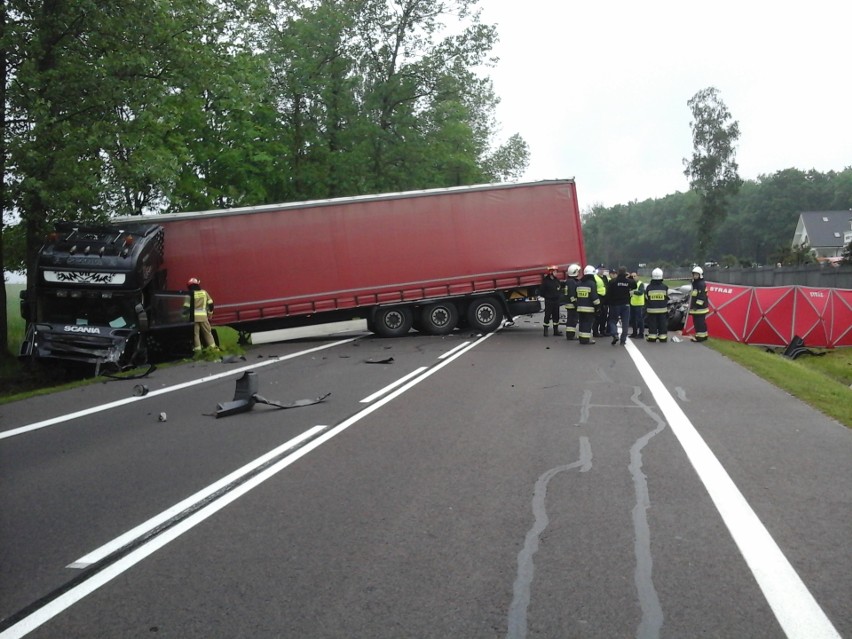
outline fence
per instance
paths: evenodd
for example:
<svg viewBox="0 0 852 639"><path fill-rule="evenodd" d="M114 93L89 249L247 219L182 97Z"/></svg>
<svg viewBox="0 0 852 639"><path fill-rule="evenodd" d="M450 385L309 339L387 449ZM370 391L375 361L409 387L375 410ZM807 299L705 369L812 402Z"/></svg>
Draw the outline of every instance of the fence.
<svg viewBox="0 0 852 639"><path fill-rule="evenodd" d="M704 276L707 281L743 286L760 287L801 286L821 288L852 289L852 266L833 267L833 266L808 265L796 267L717 268L704 268ZM691 268L665 269L665 279L681 279L692 280Z"/></svg>

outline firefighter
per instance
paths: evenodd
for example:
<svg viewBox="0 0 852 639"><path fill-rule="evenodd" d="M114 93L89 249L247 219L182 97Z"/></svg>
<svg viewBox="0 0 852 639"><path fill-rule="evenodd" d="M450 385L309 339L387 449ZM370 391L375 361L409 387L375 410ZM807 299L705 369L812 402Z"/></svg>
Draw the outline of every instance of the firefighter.
<svg viewBox="0 0 852 639"><path fill-rule="evenodd" d="M584 268L584 275L575 287L577 312L579 320L577 335L581 345L594 344L593 333L593 327L596 317L597 309L601 303L597 292L596 271L595 266L589 265Z"/></svg>
<svg viewBox="0 0 852 639"><path fill-rule="evenodd" d="M651 280L645 290L646 311L648 319L648 327L647 342L667 343L668 312L668 287L663 280L663 271L659 268L652 269Z"/></svg>
<svg viewBox="0 0 852 639"><path fill-rule="evenodd" d="M703 269L696 265L692 270L693 277L689 313L692 317L695 330L695 334L691 341L696 342L702 342L707 340L709 336L707 328L706 318L709 311L709 302L706 287L706 283L703 277Z"/></svg>
<svg viewBox="0 0 852 639"><path fill-rule="evenodd" d="M579 282L580 272L580 266L577 264L571 264L567 270L567 277L565 283L565 294L567 299L566 310L566 331L565 329L566 340L571 340L575 339L578 321L578 315L576 303L576 287Z"/></svg>
<svg viewBox="0 0 852 639"><path fill-rule="evenodd" d="M202 289L198 278L193 277L188 280L188 287L192 296L192 300L191 311L193 316L194 334L194 352L200 352L202 347L201 342L203 339L205 348L217 349L212 333L210 323L210 317L212 317L214 305L212 298L206 290Z"/></svg>
<svg viewBox="0 0 852 639"><path fill-rule="evenodd" d="M645 285L639 278L636 272L630 273L630 279L635 282L636 288L631 290L630 303L630 325L632 330L630 338L644 339L645 313Z"/></svg>
<svg viewBox="0 0 852 639"><path fill-rule="evenodd" d="M553 325L553 336L560 336L561 334L558 329L559 325L559 310L563 287L563 283L557 278L558 266L548 266L545 274L542 279L541 293L544 298L544 308L543 335L547 337L550 326Z"/></svg>

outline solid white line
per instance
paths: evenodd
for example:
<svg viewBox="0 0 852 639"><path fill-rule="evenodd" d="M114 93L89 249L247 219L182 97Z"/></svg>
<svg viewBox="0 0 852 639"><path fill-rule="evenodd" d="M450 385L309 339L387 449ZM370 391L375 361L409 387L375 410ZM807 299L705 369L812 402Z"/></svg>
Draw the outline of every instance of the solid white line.
<svg viewBox="0 0 852 639"><path fill-rule="evenodd" d="M791 639L839 639L839 634L719 461L635 345L628 340L627 350L709 494L786 635Z"/></svg>
<svg viewBox="0 0 852 639"><path fill-rule="evenodd" d="M417 369L367 397L361 400L360 403L369 403L388 392L427 369L425 366Z"/></svg>
<svg viewBox="0 0 852 639"><path fill-rule="evenodd" d="M182 512L207 498L226 486L266 463L277 456L298 445L305 440L324 430L326 426L319 425L297 436L226 476L123 534L72 563L67 568L83 569L99 561L113 552L123 547L153 530Z"/></svg>
<svg viewBox="0 0 852 639"><path fill-rule="evenodd" d="M457 351L465 347L470 342L464 342L447 352L441 355L438 359L444 359L449 357Z"/></svg>
<svg viewBox="0 0 852 639"><path fill-rule="evenodd" d="M429 377L465 353L483 342L498 331L488 334L408 383L334 427L252 478L165 531L144 543L124 557L94 575L0 633L0 639L17 639L26 635L113 579L223 508L304 456Z"/></svg>
<svg viewBox="0 0 852 639"><path fill-rule="evenodd" d="M59 416L6 431L0 432L0 440L68 421L153 397L223 378L246 371L252 370L323 350L354 341L358 338L350 338L280 357L272 358L263 362L228 370L224 372L200 378L165 388L153 390L143 396L126 398L64 415Z"/></svg>

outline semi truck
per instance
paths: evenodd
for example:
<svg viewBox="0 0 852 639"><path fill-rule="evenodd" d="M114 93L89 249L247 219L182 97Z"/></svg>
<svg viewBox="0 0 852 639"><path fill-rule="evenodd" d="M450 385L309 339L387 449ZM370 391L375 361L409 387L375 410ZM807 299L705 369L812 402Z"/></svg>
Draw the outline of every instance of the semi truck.
<svg viewBox="0 0 852 639"><path fill-rule="evenodd" d="M174 356L191 347L190 278L198 278L216 302L211 324L234 327L244 339L254 332L362 318L369 330L383 337L401 336L412 330L439 336L461 327L490 332L516 316L541 310L538 294L545 268L554 264L563 274L569 263L586 263L575 184L571 179L455 187L218 210L116 218L104 227L60 223L41 247L28 291L22 292L21 309L28 326L20 354L22 358L83 362L102 369L125 370L154 358Z"/></svg>

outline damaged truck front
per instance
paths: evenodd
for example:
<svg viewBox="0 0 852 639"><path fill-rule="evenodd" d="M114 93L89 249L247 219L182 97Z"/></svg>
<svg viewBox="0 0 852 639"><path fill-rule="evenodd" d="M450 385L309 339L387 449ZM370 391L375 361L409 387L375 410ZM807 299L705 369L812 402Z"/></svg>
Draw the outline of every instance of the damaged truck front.
<svg viewBox="0 0 852 639"><path fill-rule="evenodd" d="M40 360L59 360L95 366L95 371L122 370L147 362L149 348L158 343L153 329L160 328L165 338L176 330L185 333L191 324L187 318L188 295L162 292L165 276L163 271L164 233L161 226L149 225L128 230L110 227L85 226L60 223L46 239L38 254L34 277L28 289L21 292L21 314L27 322L26 334L20 352L21 359Z"/></svg>

